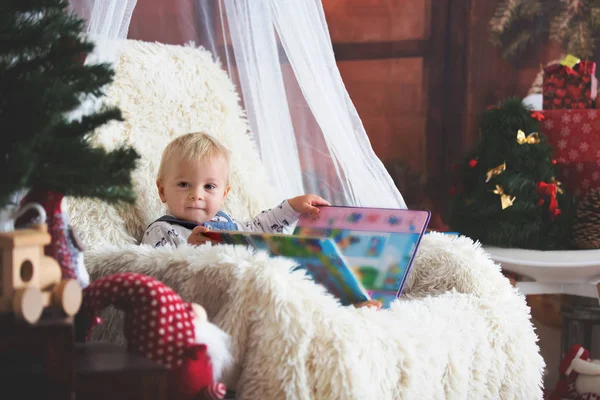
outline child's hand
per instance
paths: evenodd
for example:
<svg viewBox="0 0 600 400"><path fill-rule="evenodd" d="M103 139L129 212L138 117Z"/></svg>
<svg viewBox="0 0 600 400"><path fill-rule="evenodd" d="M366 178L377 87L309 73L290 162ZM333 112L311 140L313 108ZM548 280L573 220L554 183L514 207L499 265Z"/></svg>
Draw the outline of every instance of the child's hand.
<svg viewBox="0 0 600 400"><path fill-rule="evenodd" d="M375 300L369 300L367 301L353 305L355 306L355 308L367 307L372 308L376 308L374 309L379 310L381 309L383 304L379 301Z"/></svg>
<svg viewBox="0 0 600 400"><path fill-rule="evenodd" d="M304 214L311 214L314 216L318 215L319 209L315 206L328 206L331 204L325 200L317 195L309 194L304 195L288 199L288 202L293 209L297 212Z"/></svg>
<svg viewBox="0 0 600 400"><path fill-rule="evenodd" d="M188 244L193 245L199 245L203 244L207 242L211 242L215 245L217 243L213 241L207 237L203 235L202 234L202 233L209 232L211 230L209 228L202 226L196 226L192 231L192 232L188 238Z"/></svg>

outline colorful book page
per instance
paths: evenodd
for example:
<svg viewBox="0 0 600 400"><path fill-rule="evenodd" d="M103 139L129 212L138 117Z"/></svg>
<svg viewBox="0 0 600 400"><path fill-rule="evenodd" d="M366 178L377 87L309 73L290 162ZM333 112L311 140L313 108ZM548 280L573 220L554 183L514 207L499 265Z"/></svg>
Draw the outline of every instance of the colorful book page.
<svg viewBox="0 0 600 400"><path fill-rule="evenodd" d="M384 307L388 307L390 302L400 294L403 288L418 246L429 221L430 213L425 211L347 207L322 207L318 218L302 217L296 227L295 234L300 235L325 237L332 238L355 274L360 280L363 287L370 292L379 293L384 302ZM389 293L396 293L390 297Z"/></svg>

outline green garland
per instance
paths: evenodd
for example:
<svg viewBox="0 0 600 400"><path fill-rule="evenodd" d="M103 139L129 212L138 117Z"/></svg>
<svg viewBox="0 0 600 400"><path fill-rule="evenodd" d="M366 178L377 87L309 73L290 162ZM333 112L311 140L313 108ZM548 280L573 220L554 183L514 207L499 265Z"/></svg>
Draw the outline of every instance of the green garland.
<svg viewBox="0 0 600 400"><path fill-rule="evenodd" d="M501 0L490 23L490 33L492 42L502 50L503 57L510 59L515 59L523 55L527 49L536 44L539 39L549 38L560 43L567 53L573 54L582 59L588 58L592 59L596 53L600 31L600 0Z"/></svg>

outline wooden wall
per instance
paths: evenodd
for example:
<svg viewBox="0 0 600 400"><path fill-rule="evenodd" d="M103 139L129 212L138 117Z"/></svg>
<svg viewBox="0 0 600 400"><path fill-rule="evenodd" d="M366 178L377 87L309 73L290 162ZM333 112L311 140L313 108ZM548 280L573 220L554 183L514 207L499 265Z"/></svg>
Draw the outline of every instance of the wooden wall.
<svg viewBox="0 0 600 400"><path fill-rule="evenodd" d="M421 40L425 38L426 7L425 0L324 0L323 3L332 41L339 48L343 45L352 50L347 58L338 54L338 65L348 91L362 119L376 153L384 162L397 157L407 160L415 169L422 170L426 169L425 136L426 103L424 105L423 68L423 59L419 57L395 57L384 49L374 56L369 55L368 51L376 51L379 43L399 43L411 40Z"/></svg>

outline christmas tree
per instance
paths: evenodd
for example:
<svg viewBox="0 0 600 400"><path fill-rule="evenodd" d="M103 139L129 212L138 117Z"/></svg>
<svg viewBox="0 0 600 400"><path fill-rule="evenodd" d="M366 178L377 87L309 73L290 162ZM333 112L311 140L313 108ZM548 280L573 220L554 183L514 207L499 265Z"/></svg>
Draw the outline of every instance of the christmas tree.
<svg viewBox="0 0 600 400"><path fill-rule="evenodd" d="M134 197L130 175L139 154L133 149L124 147L109 151L92 145L91 139L95 129L111 121L121 121L120 109L104 107L73 121L68 114L77 109L84 100L103 96L106 85L112 81L114 72L108 64L84 65L83 60L93 49L93 44L83 36L84 21L67 11L67 2L62 0L3 0L0 4L0 124L4 133L0 153L0 168L3 172L0 181L0 207L5 206L14 192L26 188L38 188L78 197L93 197L109 201L132 201Z"/></svg>
<svg viewBox="0 0 600 400"><path fill-rule="evenodd" d="M540 38L547 37L560 43L567 53L573 54L581 58L592 58L597 50L597 39L600 33L600 1L596 0L502 0L497 7L496 12L490 23L490 30L492 42L503 50L503 57L513 59L519 57Z"/></svg>
<svg viewBox="0 0 600 400"><path fill-rule="evenodd" d="M450 228L487 245L503 247L514 247L545 250L568 248L570 241L573 208L573 199L563 192L560 182L556 180L551 148L545 136L539 132L539 122L544 116L538 112L533 112L524 106L519 98L511 98L496 106L492 106L483 113L480 124L480 142L473 150L467 153L465 159L456 166L458 183L452 190L453 197L451 205Z"/></svg>

